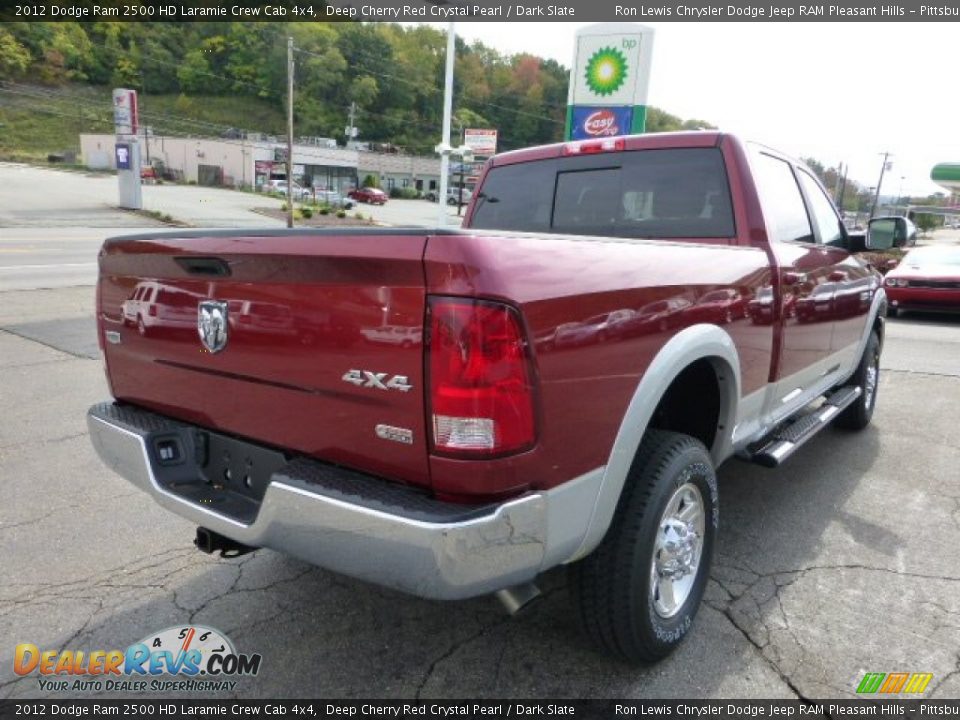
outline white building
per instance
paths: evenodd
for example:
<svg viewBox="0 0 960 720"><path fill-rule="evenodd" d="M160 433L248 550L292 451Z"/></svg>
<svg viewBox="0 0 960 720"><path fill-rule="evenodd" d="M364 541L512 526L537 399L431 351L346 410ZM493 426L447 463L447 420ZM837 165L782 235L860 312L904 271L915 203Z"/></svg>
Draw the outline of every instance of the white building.
<svg viewBox="0 0 960 720"><path fill-rule="evenodd" d="M162 136L140 136L142 164L162 164L165 171L173 174L178 180L212 186L245 187L259 187L272 178L283 178L286 174L286 143L263 140L191 138ZM439 187L440 158L428 158L370 152L313 145L295 144L293 148L294 179L302 184L320 189L344 190L357 185L368 175L375 175L384 189L395 187L410 187L425 191ZM80 134L80 144L83 161L90 169L115 169L115 136L111 134Z"/></svg>

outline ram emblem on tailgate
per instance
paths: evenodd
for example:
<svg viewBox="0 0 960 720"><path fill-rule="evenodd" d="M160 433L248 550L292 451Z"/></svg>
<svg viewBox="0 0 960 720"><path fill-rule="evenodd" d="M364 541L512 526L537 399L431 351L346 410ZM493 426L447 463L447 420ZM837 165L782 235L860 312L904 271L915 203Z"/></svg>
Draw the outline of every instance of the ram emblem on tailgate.
<svg viewBox="0 0 960 720"><path fill-rule="evenodd" d="M197 325L200 338L205 348L212 353L216 353L224 349L228 341L227 303L218 301L201 301L198 306L198 318Z"/></svg>
<svg viewBox="0 0 960 720"><path fill-rule="evenodd" d="M388 379L389 373L367 371L363 370L351 369L342 376L342 380L360 387L371 388L376 388L382 390L398 390L402 392L408 392L413 386L409 384L407 376L400 375L396 375Z"/></svg>

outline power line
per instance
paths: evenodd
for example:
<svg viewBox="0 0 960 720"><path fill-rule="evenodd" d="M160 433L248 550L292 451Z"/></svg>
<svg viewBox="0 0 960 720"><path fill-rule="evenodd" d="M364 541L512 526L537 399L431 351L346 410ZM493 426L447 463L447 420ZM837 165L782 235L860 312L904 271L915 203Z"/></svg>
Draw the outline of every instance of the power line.
<svg viewBox="0 0 960 720"><path fill-rule="evenodd" d="M470 98L466 92L461 92L461 99L473 105L493 108L498 110L545 121L558 125L564 125L565 121L493 103L475 98ZM441 91L437 88L426 86L420 82L382 72L364 68L363 72L416 87L423 95L437 95ZM320 58L324 57L316 53L295 47L295 52ZM560 107L555 105L543 102L552 107Z"/></svg>

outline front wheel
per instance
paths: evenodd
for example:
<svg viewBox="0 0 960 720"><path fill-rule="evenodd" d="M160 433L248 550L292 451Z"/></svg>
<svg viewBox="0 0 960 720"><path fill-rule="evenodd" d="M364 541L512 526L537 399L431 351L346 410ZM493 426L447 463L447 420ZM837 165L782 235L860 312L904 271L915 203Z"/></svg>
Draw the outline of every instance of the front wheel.
<svg viewBox="0 0 960 720"><path fill-rule="evenodd" d="M880 341L876 332L871 332L864 352L856 371L846 385L859 386L862 391L860 397L843 411L834 421L837 426L851 430L862 430L870 423L874 411L879 383L880 367Z"/></svg>
<svg viewBox="0 0 960 720"><path fill-rule="evenodd" d="M718 521L718 497L716 477L710 455L702 443L688 435L651 429L645 436L633 464L611 526L598 549L571 567L571 591L586 633L605 651L633 662L652 662L672 653L689 631L700 604L708 578Z"/></svg>

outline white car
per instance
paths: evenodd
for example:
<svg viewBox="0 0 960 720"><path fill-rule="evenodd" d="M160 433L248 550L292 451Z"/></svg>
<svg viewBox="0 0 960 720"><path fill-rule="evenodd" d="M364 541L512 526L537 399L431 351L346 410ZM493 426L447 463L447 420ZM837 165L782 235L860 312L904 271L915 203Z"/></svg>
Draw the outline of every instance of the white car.
<svg viewBox="0 0 960 720"><path fill-rule="evenodd" d="M361 333L366 340L373 343L396 345L406 348L422 344L422 327L417 326L384 325L375 327L366 327L361 329Z"/></svg>
<svg viewBox="0 0 960 720"><path fill-rule="evenodd" d="M472 198L472 191L466 188L463 188L461 197L461 191L457 188L452 188L447 190L447 205L457 205L461 200L464 205L469 203Z"/></svg>
<svg viewBox="0 0 960 720"><path fill-rule="evenodd" d="M355 203L353 199L344 197L338 192L330 190L317 190L315 195L317 203L329 205L336 208L350 209L354 207Z"/></svg>
<svg viewBox="0 0 960 720"><path fill-rule="evenodd" d="M284 180L271 180L264 186L265 192L277 192L288 196L288 183ZM312 197L312 190L304 187L295 182L292 185L294 198L300 200L305 200Z"/></svg>

